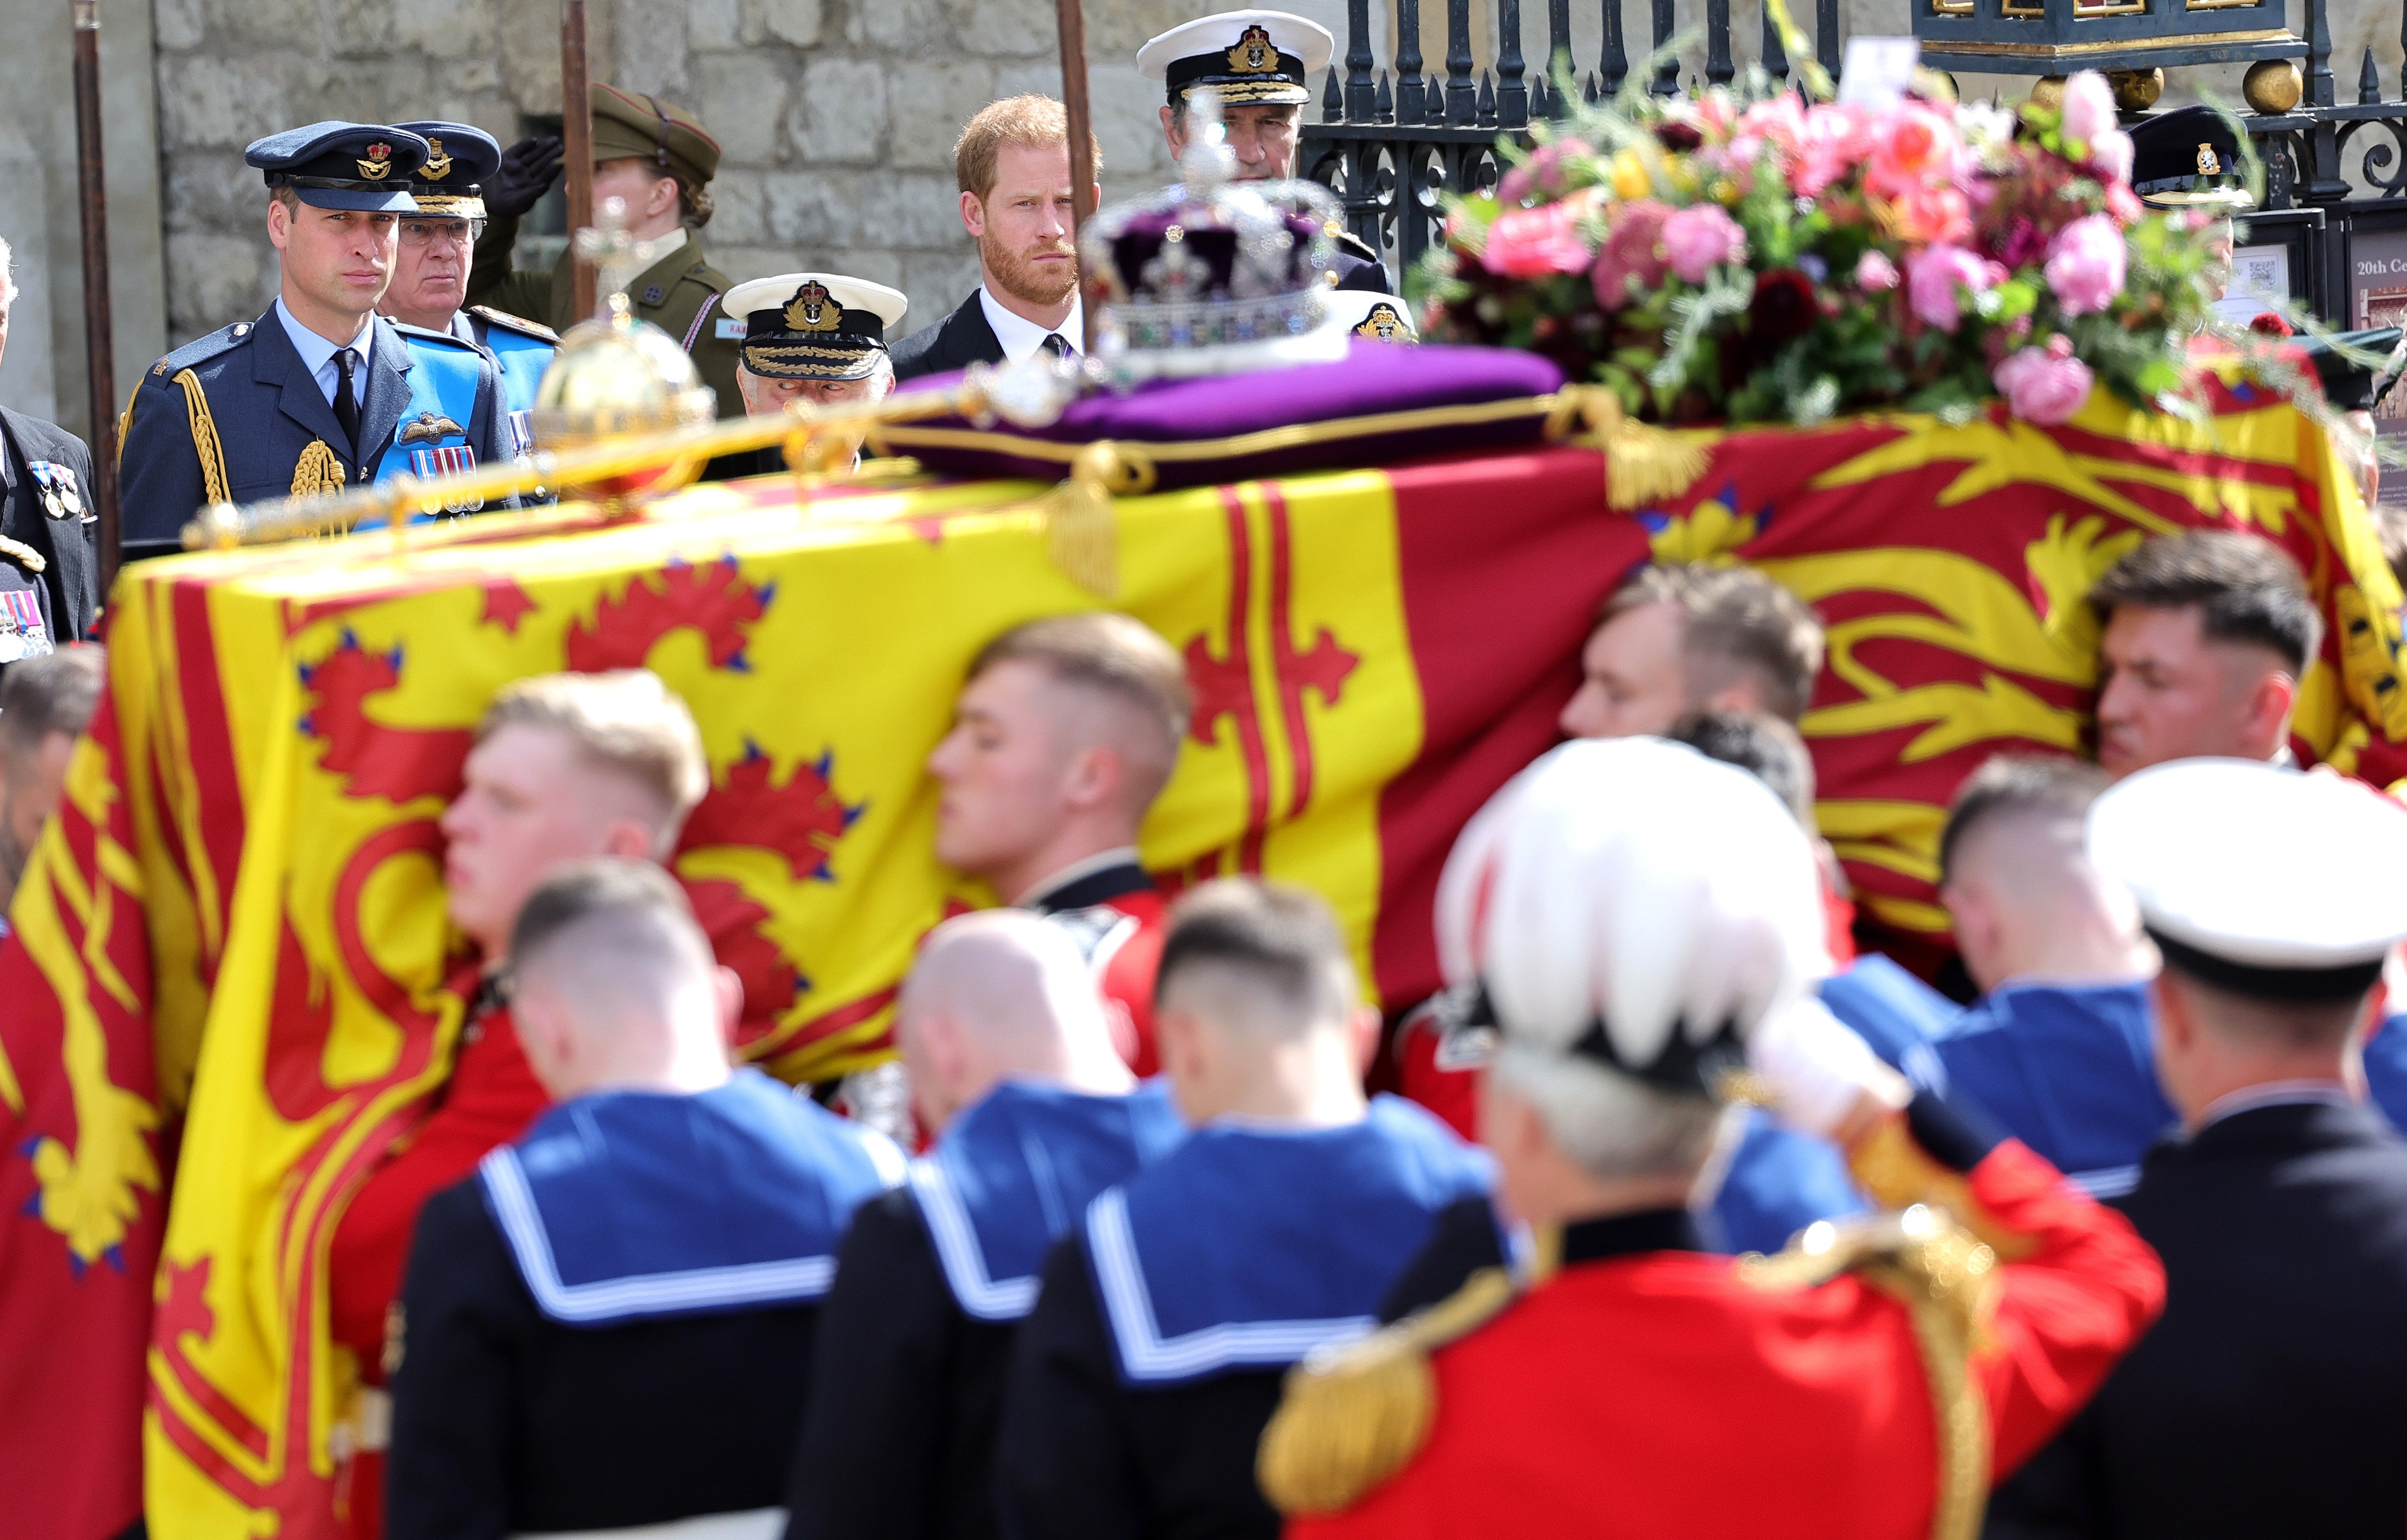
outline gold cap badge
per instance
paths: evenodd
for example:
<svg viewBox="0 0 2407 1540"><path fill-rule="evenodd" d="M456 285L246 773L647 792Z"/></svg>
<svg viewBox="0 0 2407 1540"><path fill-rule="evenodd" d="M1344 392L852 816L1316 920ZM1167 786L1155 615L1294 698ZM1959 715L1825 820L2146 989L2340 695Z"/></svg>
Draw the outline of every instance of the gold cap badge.
<svg viewBox="0 0 2407 1540"><path fill-rule="evenodd" d="M1390 342L1415 340L1403 325L1403 318L1393 306L1386 304L1378 304L1371 309L1361 323L1353 329L1353 334Z"/></svg>
<svg viewBox="0 0 2407 1540"><path fill-rule="evenodd" d="M1242 35L1237 44L1227 52L1230 70L1241 74L1273 73L1278 69L1278 52L1265 28L1257 24L1247 28Z"/></svg>
<svg viewBox="0 0 2407 1540"><path fill-rule="evenodd" d="M2200 175L2219 175L2222 169L2217 155L2210 144L2200 143L2198 148L2197 170Z"/></svg>
<svg viewBox="0 0 2407 1540"><path fill-rule="evenodd" d="M841 329L841 307L835 304L823 285L813 279L803 286L784 311L784 320L789 331L819 332L832 332Z"/></svg>
<svg viewBox="0 0 2407 1540"><path fill-rule="evenodd" d="M440 180L447 177L452 166L452 161L443 149L440 138L429 138L428 142L430 153L420 171L420 175L426 179Z"/></svg>
<svg viewBox="0 0 2407 1540"><path fill-rule="evenodd" d="M354 162L363 178L374 181L383 180L392 171L391 154L392 149L389 143L378 142L367 147L367 158Z"/></svg>

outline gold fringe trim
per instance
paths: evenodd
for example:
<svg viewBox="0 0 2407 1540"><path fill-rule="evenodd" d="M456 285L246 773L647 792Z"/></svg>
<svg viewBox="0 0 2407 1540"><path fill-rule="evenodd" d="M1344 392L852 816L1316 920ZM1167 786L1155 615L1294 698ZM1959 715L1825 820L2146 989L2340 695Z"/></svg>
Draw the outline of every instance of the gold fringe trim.
<svg viewBox="0 0 2407 1540"><path fill-rule="evenodd" d="M1602 451L1605 460L1608 505L1625 513L1682 495L1702 476L1711 458L1706 446L1687 434L1631 420L1616 392L1602 386L1567 385L1556 398L1545 427L1548 439L1581 443ZM1575 424L1585 431L1575 436L1571 432Z"/></svg>
<svg viewBox="0 0 2407 1540"><path fill-rule="evenodd" d="M1850 1270L1905 1306L1921 1353L1935 1416L1939 1462L1930 1534L1933 1540L1973 1540L1980 1531L1990 1483L1990 1423L1986 1403L1970 1363L1984 1337L1999 1283L1998 1252L1940 1210L1918 1205L1903 1213L1809 1229L1802 1239L1773 1257L1749 1255L1737 1263L1738 1279L1750 1286L1781 1292L1816 1287Z"/></svg>
<svg viewBox="0 0 2407 1540"><path fill-rule="evenodd" d="M186 397L191 435L203 474L205 503L211 504L230 502L222 446L212 417L202 382L192 369L187 368L173 375L173 382L181 388Z"/></svg>
<svg viewBox="0 0 2407 1540"><path fill-rule="evenodd" d="M1256 1479L1273 1506L1289 1517L1331 1514L1351 1506L1403 1469L1424 1445L1435 1421L1436 1393L1430 1352L1478 1329L1510 1305L1517 1289L1502 1268L1483 1268L1451 1297L1328 1356L1308 1361L1288 1373L1280 1406L1266 1427L1258 1449Z"/></svg>
<svg viewBox="0 0 2407 1540"><path fill-rule="evenodd" d="M347 479L346 470L340 459L322 439L313 439L301 455L295 468L291 488L292 497L330 497L341 492Z"/></svg>

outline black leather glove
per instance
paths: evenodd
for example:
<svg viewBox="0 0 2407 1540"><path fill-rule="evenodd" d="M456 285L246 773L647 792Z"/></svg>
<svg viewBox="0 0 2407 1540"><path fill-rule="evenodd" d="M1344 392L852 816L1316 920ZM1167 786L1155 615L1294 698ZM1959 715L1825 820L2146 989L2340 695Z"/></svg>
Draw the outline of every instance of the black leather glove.
<svg viewBox="0 0 2407 1540"><path fill-rule="evenodd" d="M522 218L559 178L564 142L558 135L525 138L504 151L499 171L484 190L483 198L489 217L504 219Z"/></svg>

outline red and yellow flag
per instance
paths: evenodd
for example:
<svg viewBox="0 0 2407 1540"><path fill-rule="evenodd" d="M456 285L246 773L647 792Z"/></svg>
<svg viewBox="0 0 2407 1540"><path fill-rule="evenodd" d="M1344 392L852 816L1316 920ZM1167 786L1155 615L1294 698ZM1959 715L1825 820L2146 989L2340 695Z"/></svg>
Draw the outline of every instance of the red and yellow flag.
<svg viewBox="0 0 2407 1540"><path fill-rule="evenodd" d="M43 1352L92 1279L151 1282L146 1476L150 1526L160 1538L336 1533L360 1369L325 1337L325 1244L354 1183L447 1074L461 1020L457 945L443 918L436 815L455 789L471 730L499 685L544 671L650 667L694 707L714 778L673 862L748 998L744 1052L789 1079L826 1078L884 1054L894 990L918 938L959 890L931 855L934 801L922 768L976 648L1015 622L1098 602L1053 567L1031 485L910 483L805 495L774 478L681 493L645 520L607 527L573 511L527 524L196 557L132 570L114 604L111 708L78 759L72 804L28 873L0 978L37 1004L0 1033L0 1180L44 1202L0 1221L0 1385L60 1405L100 1361ZM2146 534L2208 523L2254 530L2297 555L2336 625L2306 687L2297 730L2309 751L2384 783L2407 773L2407 710L2397 690L2400 595L2321 434L2286 404L2233 391L2194 427L2098 402L2064 429L1894 417L1702 437L1710 469L1684 496L1632 516L1609 511L1599 455L1558 448L1195 488L1118 503L1118 600L1185 656L1198 707L1177 775L1144 831L1147 862L1173 883L1254 870L1309 883L1334 902L1388 1003L1407 1004L1437 982L1429 913L1439 867L1462 822L1503 781L1550 744L1597 605L1634 565L1652 558L1754 561L1814 602L1830 627L1830 662L1805 724L1821 772L1822 817L1878 920L1935 936L1933 851L1945 800L1964 773L2001 747L2080 747L2095 673L2095 628L2081 596L2108 563ZM85 1436L125 1445L111 1480L133 1468L125 1395L92 1401ZM159 1125L182 1115L181 1153L162 1239ZM21 1492L57 1478L19 1450L0 1441L0 1481ZM83 1297L118 1335L120 1378L133 1383L125 1298ZM21 1295L13 1279L47 1266L57 1287Z"/></svg>

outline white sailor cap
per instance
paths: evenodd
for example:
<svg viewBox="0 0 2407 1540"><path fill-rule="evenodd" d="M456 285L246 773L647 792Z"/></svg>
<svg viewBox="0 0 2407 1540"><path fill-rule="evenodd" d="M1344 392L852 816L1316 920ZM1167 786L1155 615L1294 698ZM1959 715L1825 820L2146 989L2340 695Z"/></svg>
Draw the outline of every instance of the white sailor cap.
<svg viewBox="0 0 2407 1540"><path fill-rule="evenodd" d="M1504 1039L1589 1063L1677 1094L1713 1095L1721 1072L1742 1063L1747 1039L1773 1013L1796 1005L1830 968L1815 847L1787 806L1757 777L1678 744L1649 738L1577 741L1550 751L1501 789L1463 830L1442 873L1435 910L1440 957L1449 984L1465 997L1463 1025L1496 1024Z"/></svg>
<svg viewBox="0 0 2407 1540"><path fill-rule="evenodd" d="M845 381L867 377L885 352L890 332L907 311L907 298L890 287L840 275L796 273L752 280L731 289L722 302L727 312L745 323L741 352L746 368L760 377Z"/></svg>
<svg viewBox="0 0 2407 1540"><path fill-rule="evenodd" d="M1179 106L1191 88L1213 87L1224 104L1303 104L1311 100L1310 77L1327 68L1334 51L1334 38L1327 29L1302 17L1275 10L1247 9L1218 13L1171 29L1148 40L1138 51L1137 67L1144 78L1165 84L1170 105Z"/></svg>
<svg viewBox="0 0 2407 1540"><path fill-rule="evenodd" d="M1367 290L1330 290L1322 295L1325 326L1339 328L1363 338L1400 344L1416 344L1420 340L1408 304L1391 295Z"/></svg>
<svg viewBox="0 0 2407 1540"><path fill-rule="evenodd" d="M2167 965L2203 982L2254 997L2276 1000L2337 1000L2361 995L2375 982L2387 954L2407 934L2407 810L2359 783L2327 774L2302 774L2263 762L2226 758L2190 758L2163 763L2129 776L2100 796L2087 817L2087 851L2099 870L2129 886Z"/></svg>

